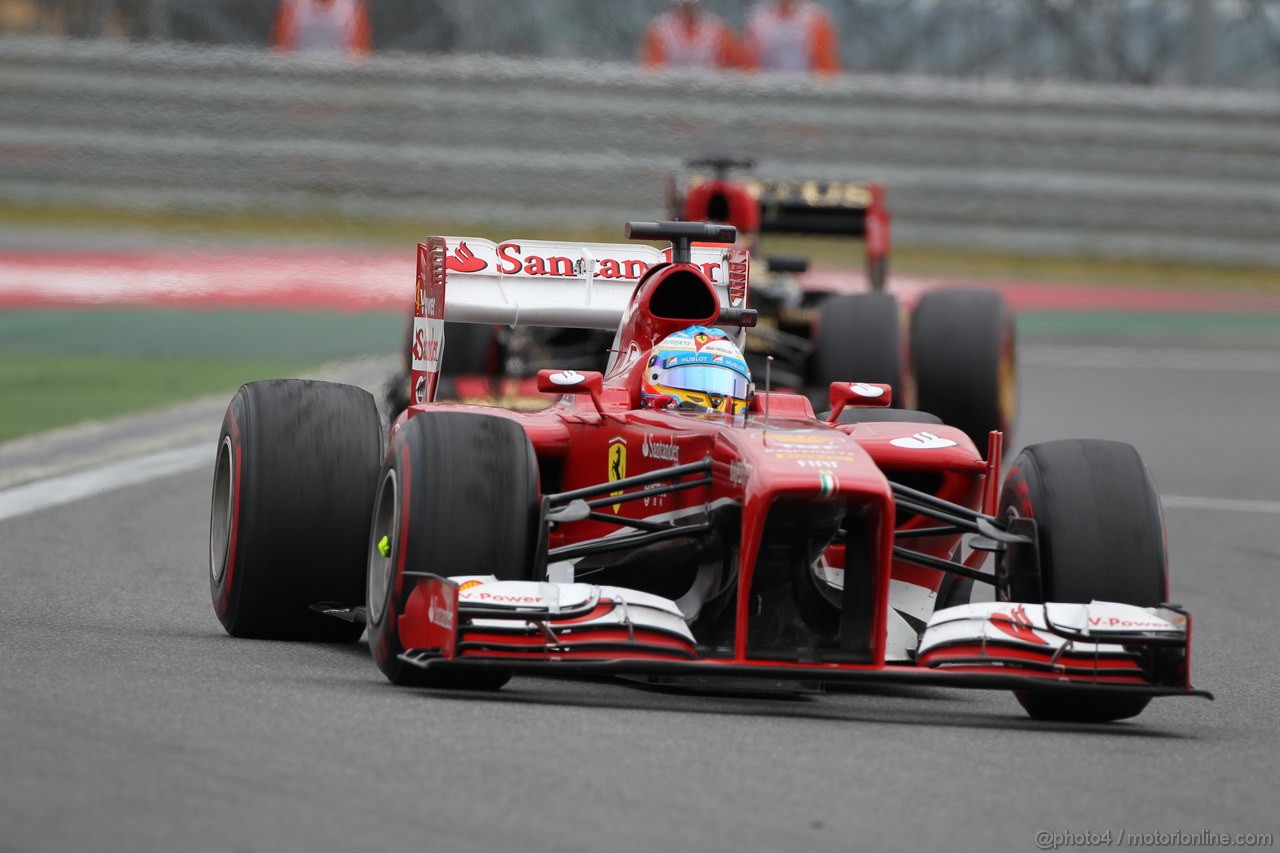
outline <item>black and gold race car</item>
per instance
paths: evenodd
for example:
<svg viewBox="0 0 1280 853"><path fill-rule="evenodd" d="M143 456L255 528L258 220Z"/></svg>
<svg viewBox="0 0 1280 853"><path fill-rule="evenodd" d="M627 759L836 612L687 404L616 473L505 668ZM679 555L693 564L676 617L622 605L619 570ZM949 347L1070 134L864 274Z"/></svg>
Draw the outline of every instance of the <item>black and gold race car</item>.
<svg viewBox="0 0 1280 853"><path fill-rule="evenodd" d="M769 356L773 382L822 398L830 382L852 374L893 386L896 400L963 429L980 447L992 429L1011 434L1017 415L1016 337L1012 313L999 292L981 288L897 286L889 278L890 218L884 186L874 182L809 180L775 180L731 174L756 167L753 161L711 156L688 161L689 174L670 178L667 195L668 216L691 221L717 221L735 225L754 257L750 307L759 312L759 323L747 338L754 375L761 376ZM863 270L823 267L804 257L769 254L766 237L775 233L862 241L866 261Z"/></svg>

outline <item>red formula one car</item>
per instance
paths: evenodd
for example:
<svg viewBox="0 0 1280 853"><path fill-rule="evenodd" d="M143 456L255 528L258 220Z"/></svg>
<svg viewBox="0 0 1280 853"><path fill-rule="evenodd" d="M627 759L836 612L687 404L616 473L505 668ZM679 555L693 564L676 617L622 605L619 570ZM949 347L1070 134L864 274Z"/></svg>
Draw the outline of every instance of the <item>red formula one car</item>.
<svg viewBox="0 0 1280 853"><path fill-rule="evenodd" d="M291 380L246 384L230 402L218 447L211 516L210 575L214 611L231 635L354 642L366 627L373 660L395 684L493 689L514 674L625 675L660 682L893 682L1011 690L1034 717L1099 721L1135 716L1153 697L1195 694L1189 681L1190 616L1169 601L1161 511L1146 468L1132 446L1102 440L1061 441L1027 447L1000 486L1001 435L990 434L984 456L963 431L890 409L890 387L851 379L830 385L831 415L817 419L807 397L754 385L739 350L756 316L745 307L749 260L730 227L686 222L629 223L629 237L672 242L666 252L647 246L431 238L419 246L413 374L416 401L394 422L385 451L373 397L349 386ZM436 402L446 321L614 329L615 343L608 371L542 370L536 383L557 402L536 413ZM972 582L995 584L998 602L970 603Z"/></svg>

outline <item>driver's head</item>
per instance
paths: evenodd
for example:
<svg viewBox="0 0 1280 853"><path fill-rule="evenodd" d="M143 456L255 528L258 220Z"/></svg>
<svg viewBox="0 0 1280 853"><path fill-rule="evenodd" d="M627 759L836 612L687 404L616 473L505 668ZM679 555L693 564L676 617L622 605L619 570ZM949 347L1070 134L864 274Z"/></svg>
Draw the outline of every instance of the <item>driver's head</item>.
<svg viewBox="0 0 1280 853"><path fill-rule="evenodd" d="M663 398L668 398L667 405L698 410L737 414L746 410L754 391L749 369L740 350L725 333L718 329L699 326L693 326L668 336L650 351L645 366L641 389L643 406L659 405Z"/></svg>

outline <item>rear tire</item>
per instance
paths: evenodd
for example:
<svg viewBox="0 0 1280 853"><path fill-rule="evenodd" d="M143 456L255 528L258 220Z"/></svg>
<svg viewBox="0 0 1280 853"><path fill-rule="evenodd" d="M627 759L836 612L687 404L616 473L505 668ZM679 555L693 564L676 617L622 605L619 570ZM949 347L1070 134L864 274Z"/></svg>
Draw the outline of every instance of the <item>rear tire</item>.
<svg viewBox="0 0 1280 853"><path fill-rule="evenodd" d="M398 685L497 690L511 678L507 671L476 668L433 671L405 663L398 656L406 651L399 637L398 622L416 582L402 574L406 570L432 573L444 577L463 574L493 574L503 580L534 580L541 545L538 468L532 445L520 424L507 418L467 412L424 412L411 417L395 437L379 477L367 547L368 573L367 607L370 649L378 666L391 682ZM387 541L385 557L379 545L384 536Z"/></svg>
<svg viewBox="0 0 1280 853"><path fill-rule="evenodd" d="M373 396L356 387L306 380L277 380L245 384L232 399L224 418L215 465L210 531L210 587L215 613L231 636L353 643L364 627L315 612L310 605L324 601L352 607L363 600L367 525L382 449L381 425Z"/></svg>
<svg viewBox="0 0 1280 853"><path fill-rule="evenodd" d="M1104 440L1065 440L1032 445L1024 449L1011 466L1001 492L998 515L1035 518L1039 543L1039 588L1024 566L1011 565L1007 552L996 564L997 588L1002 599L1032 603L1109 601L1148 607L1168 601L1167 563L1161 505L1146 465L1132 445ZM1026 691L1015 694L1032 718L1084 722L1105 722L1135 716L1145 708L1150 698L1114 695L1081 695Z"/></svg>
<svg viewBox="0 0 1280 853"><path fill-rule="evenodd" d="M813 338L814 348L810 364L810 382L816 408L827 408L829 387L832 382L859 382L888 384L892 386L893 402L902 404L904 391L899 311L897 301L888 293L873 292L832 296L820 303L818 326Z"/></svg>
<svg viewBox="0 0 1280 853"><path fill-rule="evenodd" d="M986 449L990 430L1000 430L1010 437L1017 418L1016 336L1012 316L1002 296L994 291L978 289L945 289L925 293L914 309L911 322L911 356L918 408L937 414L947 424L962 429L981 451Z"/></svg>

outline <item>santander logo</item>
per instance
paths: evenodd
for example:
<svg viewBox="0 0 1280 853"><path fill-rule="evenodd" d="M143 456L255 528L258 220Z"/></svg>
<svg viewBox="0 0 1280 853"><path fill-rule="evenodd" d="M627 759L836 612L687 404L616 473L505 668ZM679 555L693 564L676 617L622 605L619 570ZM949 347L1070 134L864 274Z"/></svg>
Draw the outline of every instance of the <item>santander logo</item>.
<svg viewBox="0 0 1280 853"><path fill-rule="evenodd" d="M679 462L679 448L673 437L665 441L655 437L645 434L642 446L642 453L643 457L675 462Z"/></svg>
<svg viewBox="0 0 1280 853"><path fill-rule="evenodd" d="M448 270L467 273L479 272L487 267L487 263L478 257L470 250L465 241L461 241L453 253L446 258L445 266Z"/></svg>
<svg viewBox="0 0 1280 853"><path fill-rule="evenodd" d="M433 594L429 600L428 617L429 621L447 630L454 630L454 613L442 595Z"/></svg>

